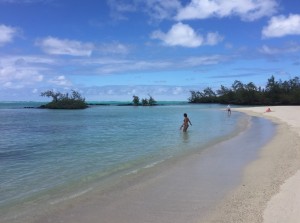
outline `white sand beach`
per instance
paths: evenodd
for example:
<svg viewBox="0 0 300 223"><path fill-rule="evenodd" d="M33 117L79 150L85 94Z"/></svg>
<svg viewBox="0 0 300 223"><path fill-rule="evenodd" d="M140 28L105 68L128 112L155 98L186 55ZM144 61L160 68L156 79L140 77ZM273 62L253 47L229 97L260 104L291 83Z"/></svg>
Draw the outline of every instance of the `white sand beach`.
<svg viewBox="0 0 300 223"><path fill-rule="evenodd" d="M72 199L61 205L53 205L53 209L41 214L37 213L21 221L17 220L8 222L33 222L98 223L124 222L138 223L142 222L179 223L185 222L218 223L298 223L300 218L300 106L270 106L271 112L265 112L268 107L252 107L234 108L232 114L243 112L253 116L264 118L255 120L248 130L231 139L212 146L208 150L194 154L183 159L173 160L171 165L165 163L163 167L156 167L144 175L139 176L137 182L134 176L126 178L122 183L122 187L113 187L105 192L95 190L77 198ZM276 134L259 147L259 138L266 129L272 129L274 125L265 119L270 119L276 124ZM268 122L272 128L264 128Z"/></svg>
<svg viewBox="0 0 300 223"><path fill-rule="evenodd" d="M246 168L242 184L230 194L206 222L224 222L269 223L295 223L300 222L300 127L300 106L270 106L271 112L265 112L269 107L254 107L233 109L236 111L244 112L251 115L272 119L278 126L278 132L272 141L262 150L259 158L253 162Z"/></svg>

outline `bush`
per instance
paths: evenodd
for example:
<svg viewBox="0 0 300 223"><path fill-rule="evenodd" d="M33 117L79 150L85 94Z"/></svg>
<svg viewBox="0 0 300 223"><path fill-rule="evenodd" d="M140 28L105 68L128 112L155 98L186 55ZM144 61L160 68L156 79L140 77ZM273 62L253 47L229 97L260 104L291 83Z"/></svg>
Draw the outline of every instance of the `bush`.
<svg viewBox="0 0 300 223"><path fill-rule="evenodd" d="M145 98L142 99L140 104L140 100L139 97L134 95L133 97L133 101L132 101L135 106L137 106L141 104L142 106L153 106L157 104L156 100L150 95L149 94L149 99Z"/></svg>
<svg viewBox="0 0 300 223"><path fill-rule="evenodd" d="M49 90L50 91L43 92L42 91L41 96L52 97L52 102L49 103L45 105L42 105L41 108L58 109L84 109L88 107L86 101L85 103L85 98L82 97L79 92L72 90L71 96L70 97L68 93L64 94L60 93L61 92L56 92Z"/></svg>

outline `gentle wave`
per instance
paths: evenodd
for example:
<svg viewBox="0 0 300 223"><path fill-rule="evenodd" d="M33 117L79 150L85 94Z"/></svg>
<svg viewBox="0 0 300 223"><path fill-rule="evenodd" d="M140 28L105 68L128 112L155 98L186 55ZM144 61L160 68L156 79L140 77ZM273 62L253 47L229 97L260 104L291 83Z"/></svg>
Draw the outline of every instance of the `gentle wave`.
<svg viewBox="0 0 300 223"><path fill-rule="evenodd" d="M140 171L144 169L146 169L154 167L159 164L164 162L166 160L170 158L171 158L171 156L166 159L157 161L156 161L152 163L148 164L147 165L142 167L143 168L135 169L125 174L126 175L136 174Z"/></svg>
<svg viewBox="0 0 300 223"><path fill-rule="evenodd" d="M78 192L69 196L54 200L55 201L48 202L52 205L54 205L68 200L76 198L85 194L93 190L92 186L91 188L89 188L85 190Z"/></svg>

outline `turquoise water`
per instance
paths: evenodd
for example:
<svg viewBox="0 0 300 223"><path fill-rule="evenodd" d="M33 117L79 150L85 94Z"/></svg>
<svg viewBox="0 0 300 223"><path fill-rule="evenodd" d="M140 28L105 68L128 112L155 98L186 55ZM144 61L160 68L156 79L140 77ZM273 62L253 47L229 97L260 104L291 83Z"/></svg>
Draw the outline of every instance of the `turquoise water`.
<svg viewBox="0 0 300 223"><path fill-rule="evenodd" d="M226 138L231 137L239 131L241 121L247 117L243 114L234 113L229 117L224 110L224 106L214 105L168 104L163 106L147 107L119 106L93 106L84 110L64 110L24 109L24 106L37 106L38 103L23 103L0 103L0 130L1 134L0 143L0 212L8 208L13 208L23 203L33 202L37 203L43 196L54 201L63 194L79 194L90 189L90 185L96 184L101 187L101 182L107 179L140 171L146 168L150 168L173 157L178 157L196 151L205 149L208 145ZM182 133L179 129L186 111L193 125L189 128L187 133Z"/></svg>

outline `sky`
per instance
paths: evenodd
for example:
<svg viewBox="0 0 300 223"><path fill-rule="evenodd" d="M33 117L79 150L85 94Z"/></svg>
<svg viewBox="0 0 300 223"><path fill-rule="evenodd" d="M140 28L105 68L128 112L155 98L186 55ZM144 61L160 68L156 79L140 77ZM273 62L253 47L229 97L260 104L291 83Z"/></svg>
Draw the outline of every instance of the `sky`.
<svg viewBox="0 0 300 223"><path fill-rule="evenodd" d="M278 80L287 80L300 75L300 1L296 0L0 0L0 101L43 101L48 100L40 96L46 89L65 93L75 89L88 101L131 101L133 94L145 99L151 95L156 101L173 100L187 100L191 90L201 91L207 87L217 90L221 86L230 87L236 79L246 84L252 82L258 87L264 87L272 75Z"/></svg>

